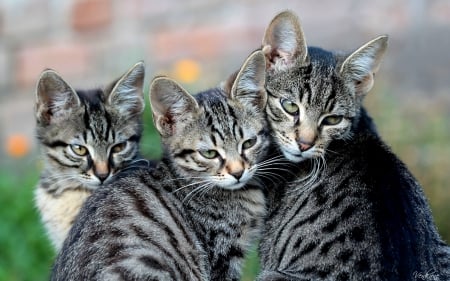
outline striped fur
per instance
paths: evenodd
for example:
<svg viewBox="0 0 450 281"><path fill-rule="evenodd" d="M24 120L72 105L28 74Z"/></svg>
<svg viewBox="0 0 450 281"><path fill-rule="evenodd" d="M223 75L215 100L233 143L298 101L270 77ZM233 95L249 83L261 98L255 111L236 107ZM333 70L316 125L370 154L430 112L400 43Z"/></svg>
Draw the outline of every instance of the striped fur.
<svg viewBox="0 0 450 281"><path fill-rule="evenodd" d="M450 248L443 243L434 224L431 212L421 187L405 166L391 151L378 135L372 121L360 103L373 84L373 79L386 47L387 37L383 36L369 42L348 56L340 55L312 47L307 48L297 17L290 12L283 12L274 18L266 33L263 45L268 61L267 89L269 94L267 113L277 143L286 158L297 165L290 170L297 175L291 181L269 190L269 211L260 245L261 264L262 270L259 280L417 280L426 276L427 280L450 280ZM285 38L289 35L296 38Z"/></svg>
<svg viewBox="0 0 450 281"><path fill-rule="evenodd" d="M139 161L139 142L142 132L141 116L144 106L142 89L144 76L144 68L143 63L138 63L119 79L104 89L99 89L84 91L75 91L56 73L50 69L43 72L38 82L36 100L36 130L43 157L44 168L39 182L35 191L35 202L47 231L50 239L56 250L59 250L82 204L91 193L100 186L110 181L117 172L133 165Z"/></svg>
<svg viewBox="0 0 450 281"><path fill-rule="evenodd" d="M258 237L265 212L265 200L257 178L270 141L264 110L266 102L264 86L265 78L265 61L262 52L254 52L242 67L233 84L213 89L191 96L174 81L164 77L155 78L150 88L150 97L155 125L160 133L164 151L164 156L156 168L131 171L123 175L110 186L99 189L85 204L54 266L52 280L239 280L241 263L250 244Z"/></svg>

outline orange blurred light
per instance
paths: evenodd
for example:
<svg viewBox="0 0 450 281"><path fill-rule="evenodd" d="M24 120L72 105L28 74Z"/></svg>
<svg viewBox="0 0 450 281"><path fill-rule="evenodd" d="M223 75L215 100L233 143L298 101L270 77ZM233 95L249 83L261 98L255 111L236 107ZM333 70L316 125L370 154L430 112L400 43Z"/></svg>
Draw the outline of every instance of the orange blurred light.
<svg viewBox="0 0 450 281"><path fill-rule="evenodd" d="M24 156L29 152L30 148L30 146L29 141L27 137L23 135L15 134L16 135L11 135L7 138L6 143L6 151L9 156L16 158L20 158Z"/></svg>
<svg viewBox="0 0 450 281"><path fill-rule="evenodd" d="M176 79L181 82L188 83L192 83L196 81L199 77L200 73L200 67L198 63L193 60L189 59L184 59L177 62L174 67L174 73L175 79Z"/></svg>

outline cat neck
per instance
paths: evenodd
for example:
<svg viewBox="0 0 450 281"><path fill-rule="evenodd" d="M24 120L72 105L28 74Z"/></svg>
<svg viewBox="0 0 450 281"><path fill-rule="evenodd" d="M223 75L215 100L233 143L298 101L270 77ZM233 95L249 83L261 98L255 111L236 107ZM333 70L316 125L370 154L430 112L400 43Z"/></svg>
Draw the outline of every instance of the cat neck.
<svg viewBox="0 0 450 281"><path fill-rule="evenodd" d="M353 123L352 130L353 134L367 134L375 136L378 136L378 134L375 123L374 123L372 118L369 115L364 107L361 107L360 111Z"/></svg>

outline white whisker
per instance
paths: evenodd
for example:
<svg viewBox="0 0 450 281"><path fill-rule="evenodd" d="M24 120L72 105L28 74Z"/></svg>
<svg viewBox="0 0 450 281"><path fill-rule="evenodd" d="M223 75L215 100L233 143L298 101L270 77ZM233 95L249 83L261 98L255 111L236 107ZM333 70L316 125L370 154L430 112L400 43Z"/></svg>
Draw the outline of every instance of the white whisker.
<svg viewBox="0 0 450 281"><path fill-rule="evenodd" d="M185 185L184 185L172 191L171 193L175 193L188 187L190 187L198 184L202 184L210 182L210 181L206 179L202 181L198 181Z"/></svg>
<svg viewBox="0 0 450 281"><path fill-rule="evenodd" d="M190 200L197 194L202 191L202 189L206 188L213 184L210 182L206 182L193 189L193 190L188 193L182 201L183 205L185 202L185 200L188 200L186 203L187 205L189 202L189 200Z"/></svg>
<svg viewBox="0 0 450 281"><path fill-rule="evenodd" d="M320 179L320 177L321 173L325 171L326 167L326 162L324 157L322 153L319 157L313 158L312 167L311 171L304 177L302 178L297 179L295 182L296 187L288 191L289 193L298 192L299 190L306 191L310 190Z"/></svg>

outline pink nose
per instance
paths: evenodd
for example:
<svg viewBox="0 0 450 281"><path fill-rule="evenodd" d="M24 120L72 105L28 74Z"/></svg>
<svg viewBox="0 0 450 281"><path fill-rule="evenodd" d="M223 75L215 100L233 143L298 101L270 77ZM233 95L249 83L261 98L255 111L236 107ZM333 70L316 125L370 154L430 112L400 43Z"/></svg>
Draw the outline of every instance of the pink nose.
<svg viewBox="0 0 450 281"><path fill-rule="evenodd" d="M300 145L300 149L302 152L306 151L312 147L312 144L308 143L300 142L299 147Z"/></svg>

